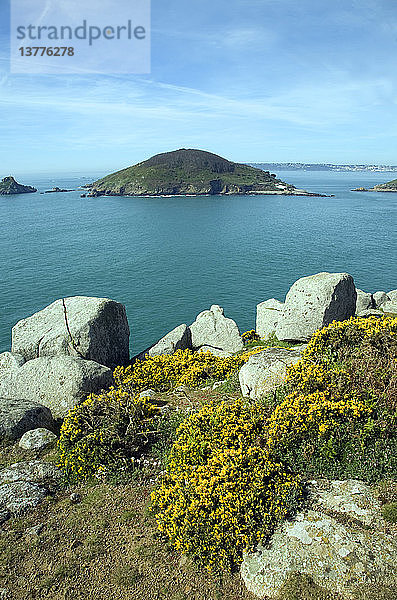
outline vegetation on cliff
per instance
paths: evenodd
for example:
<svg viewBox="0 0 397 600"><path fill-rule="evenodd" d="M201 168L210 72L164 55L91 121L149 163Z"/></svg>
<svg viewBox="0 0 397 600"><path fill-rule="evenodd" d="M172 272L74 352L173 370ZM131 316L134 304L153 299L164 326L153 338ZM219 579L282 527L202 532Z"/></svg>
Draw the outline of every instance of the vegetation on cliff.
<svg viewBox="0 0 397 600"><path fill-rule="evenodd" d="M374 186L373 190L376 191L392 191L397 192L397 179L396 179L389 182L382 184L381 184Z"/></svg>
<svg viewBox="0 0 397 600"><path fill-rule="evenodd" d="M284 183L268 172L246 165L235 163L212 153L194 149L181 149L176 151L159 154L147 160L107 176L91 184L91 193L95 195L107 194L120 195L187 195L218 194L277 193L294 193L294 186Z"/></svg>

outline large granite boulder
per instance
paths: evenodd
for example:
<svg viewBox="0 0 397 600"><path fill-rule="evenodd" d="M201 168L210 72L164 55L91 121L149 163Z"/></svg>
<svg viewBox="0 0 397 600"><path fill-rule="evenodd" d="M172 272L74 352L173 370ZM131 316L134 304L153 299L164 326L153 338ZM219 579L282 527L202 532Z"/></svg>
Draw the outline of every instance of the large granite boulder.
<svg viewBox="0 0 397 600"><path fill-rule="evenodd" d="M397 553L397 538L381 516L379 503L368 486L356 480L338 481L319 480L311 482L308 488L308 504L292 519L285 522L278 527L266 545L259 545L256 552L245 554L241 569L241 575L248 589L257 597L275 599L284 583L295 573L310 576L314 583L328 591L340 594L341 598L349 600L364 586L370 584L374 586L386 584L391 587L397 585L396 557Z"/></svg>
<svg viewBox="0 0 397 600"><path fill-rule="evenodd" d="M389 301L390 299L389 295L387 294L383 291L378 291L373 294L373 298L375 306L375 308L380 308L384 303Z"/></svg>
<svg viewBox="0 0 397 600"><path fill-rule="evenodd" d="M26 361L22 355L10 352L4 352L0 354L0 378L2 377L11 371L18 368L23 365Z"/></svg>
<svg viewBox="0 0 397 600"><path fill-rule="evenodd" d="M18 440L27 432L35 428L43 427L50 430L54 430L55 424L50 409L35 401L17 398L0 398L0 441L5 442L12 442Z"/></svg>
<svg viewBox="0 0 397 600"><path fill-rule="evenodd" d="M258 399L282 385L286 375L288 366L294 364L300 360L302 348L296 349L272 348L268 348L263 351L251 356L246 364L240 369L239 378L242 395L254 399Z"/></svg>
<svg viewBox="0 0 397 600"><path fill-rule="evenodd" d="M284 307L284 304L276 299L272 298L257 305L256 330L257 334L263 339L268 337L275 332L278 323Z"/></svg>
<svg viewBox="0 0 397 600"><path fill-rule="evenodd" d="M397 302L397 290L392 290L388 292L387 291L387 295L390 301L395 302Z"/></svg>
<svg viewBox="0 0 397 600"><path fill-rule="evenodd" d="M381 305L381 310L385 313L397 313L397 299L395 300L391 300L386 302Z"/></svg>
<svg viewBox="0 0 397 600"><path fill-rule="evenodd" d="M80 357L113 368L118 365L127 363L129 359L129 328L125 308L122 304L109 299L77 296L57 300L42 310L25 319L18 322L12 329L12 352L22 355L26 361L45 356L67 355Z"/></svg>
<svg viewBox="0 0 397 600"><path fill-rule="evenodd" d="M71 408L86 398L88 394L99 392L110 387L114 382L111 369L95 362L69 356L54 356L52 357L43 357L28 361L19 368L11 372L0 380L0 397L9 398L24 398L32 402L40 404L49 408L54 418L64 418Z"/></svg>
<svg viewBox="0 0 397 600"><path fill-rule="evenodd" d="M356 315L365 310L371 309L375 307L375 304L371 293L367 293L357 288L356 289L357 294L356 307Z"/></svg>
<svg viewBox="0 0 397 600"><path fill-rule="evenodd" d="M343 321L355 315L357 294L352 276L346 273L322 273L302 278L295 282L287 294L284 308L276 329L276 335L279 340L298 341L307 341L315 331L329 324L333 321Z"/></svg>
<svg viewBox="0 0 397 600"><path fill-rule="evenodd" d="M12 516L17 516L38 505L42 500L56 489L62 479L63 475L61 471L54 465L37 460L16 463L0 471L0 524Z"/></svg>
<svg viewBox="0 0 397 600"><path fill-rule="evenodd" d="M202 312L198 315L194 323L190 327L192 348L198 351L203 345L228 352L234 353L242 350L244 346L237 324L232 319L224 317L224 309L217 305L213 305L210 309Z"/></svg>
<svg viewBox="0 0 397 600"><path fill-rule="evenodd" d="M147 355L149 357L167 354L168 355L172 354L178 350L185 350L191 348L191 336L189 327L185 324L182 324L174 329L163 337L155 344L134 358L142 361Z"/></svg>

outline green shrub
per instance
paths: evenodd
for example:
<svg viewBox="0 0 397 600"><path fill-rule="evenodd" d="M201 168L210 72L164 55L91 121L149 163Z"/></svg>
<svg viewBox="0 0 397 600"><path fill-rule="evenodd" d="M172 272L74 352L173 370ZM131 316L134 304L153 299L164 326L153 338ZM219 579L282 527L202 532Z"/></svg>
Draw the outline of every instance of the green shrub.
<svg viewBox="0 0 397 600"><path fill-rule="evenodd" d="M71 480L85 479L95 476L104 475L109 472L124 470L131 471L134 466L134 460L139 458L155 437L156 423L155 416L159 410L144 399L134 399L130 392L118 388L103 394L89 396L86 401L71 410L62 425L58 443L59 453L59 465Z"/></svg>
<svg viewBox="0 0 397 600"><path fill-rule="evenodd" d="M300 362L290 368L286 381L287 396L274 410L269 422L266 434L268 447L275 456L308 477L319 476L334 478L352 477L372 481L396 474L396 460L397 348L397 319L367 319L353 318L348 321L334 323L315 334L303 354Z"/></svg>
<svg viewBox="0 0 397 600"><path fill-rule="evenodd" d="M386 520L392 523L397 523L397 502L392 502L394 503L388 503L382 506L382 514L385 520Z"/></svg>
<svg viewBox="0 0 397 600"><path fill-rule="evenodd" d="M259 446L258 441L263 431L266 410L258 404L246 405L241 399L234 402L209 403L182 423L178 430L178 437L173 447L165 476L159 489L152 493L152 509L159 528L178 550L193 557L202 565L215 570L231 568L240 562L243 550L251 548L267 536L278 521L283 518L293 505L300 492L299 478L285 471L281 464L269 460L268 452Z"/></svg>

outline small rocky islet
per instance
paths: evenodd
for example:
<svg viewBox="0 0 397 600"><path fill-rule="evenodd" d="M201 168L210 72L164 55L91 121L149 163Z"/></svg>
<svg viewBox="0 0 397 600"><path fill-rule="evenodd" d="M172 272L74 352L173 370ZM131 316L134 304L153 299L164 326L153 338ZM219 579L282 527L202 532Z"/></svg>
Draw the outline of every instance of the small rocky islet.
<svg viewBox="0 0 397 600"><path fill-rule="evenodd" d="M33 187L20 184L11 176L3 178L0 182L0 195L15 195L20 194L33 193L37 192L37 189Z"/></svg>
<svg viewBox="0 0 397 600"><path fill-rule="evenodd" d="M78 296L59 300L13 326L11 351L0 354L0 437L3 444L13 444L32 452L39 452L56 441L61 421L91 393L98 393L114 385L113 370L116 365L128 365L181 351L208 352L218 357L229 358L244 350L244 341L235 322L225 316L222 307L215 305L200 313L191 325L181 324L138 356L130 358L129 351L130 330L124 305L109 299ZM394 532L382 517L382 503L367 482L349 479L344 481L323 478L308 482L306 500L297 513L280 523L268 542L244 554L240 576L250 592L258 598L277 598L284 585L298 572L329 593L338 592L338 599L351 600L356 585L381 585L394 590L397 583L394 567L397 550ZM296 342L293 348L271 346L258 349L239 370L238 379L242 397L253 402L283 385L288 366L297 363L314 333L335 321L344 322L354 316L376 319L397 312L397 291L368 293L356 288L352 276L347 273L320 273L297 280L292 286L283 303L273 298L257 305L256 331L262 339L275 336L275 346L281 342ZM0 470L0 523L34 510L49 495L56 494L62 480L62 472L52 463L33 458L9 465ZM33 534L38 536L45 525L40 522ZM141 395L153 399L154 391L146 390Z"/></svg>

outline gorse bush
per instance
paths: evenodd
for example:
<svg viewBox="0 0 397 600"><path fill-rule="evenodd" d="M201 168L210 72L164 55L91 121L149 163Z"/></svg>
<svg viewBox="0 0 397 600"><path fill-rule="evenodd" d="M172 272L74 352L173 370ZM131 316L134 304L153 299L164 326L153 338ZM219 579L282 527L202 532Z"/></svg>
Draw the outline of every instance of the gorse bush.
<svg viewBox="0 0 397 600"><path fill-rule="evenodd" d="M152 511L155 515L159 528L178 550L191 555L202 565L215 570L229 569L240 562L243 550L253 547L268 535L277 522L284 517L300 494L299 478L288 473L282 465L269 459L269 452L258 445L266 418L266 409L259 404L247 405L241 400L233 402L208 403L197 413L190 416L178 429L178 438L173 446L165 477L159 489L152 493Z"/></svg>
<svg viewBox="0 0 397 600"><path fill-rule="evenodd" d="M386 318L378 319L374 317L366 319L354 318L344 322L336 322L315 333L303 354L300 362L290 368L286 380L287 397L273 410L266 432L267 444L274 456L282 457L283 461L298 468L305 476L354 477L370 481L377 480L396 472L397 340L397 319Z"/></svg>
<svg viewBox="0 0 397 600"><path fill-rule="evenodd" d="M90 395L87 400L70 411L61 428L58 444L59 452L59 465L64 471L70 480L86 479L95 476L104 475L108 472L133 469L135 459L139 458L154 438L156 426L156 416L158 408L150 404L147 399L133 398L130 392L120 388L98 395Z"/></svg>
<svg viewBox="0 0 397 600"><path fill-rule="evenodd" d="M220 380L226 379L247 362L250 355L258 351L247 352L224 358L215 356L208 352L194 352L190 350L178 350L174 354L149 357L142 361L138 360L131 366L116 368L114 375L116 384L120 386L131 385L136 393L150 387L158 391L165 391L175 386L184 384L190 387L198 386L209 379Z"/></svg>

